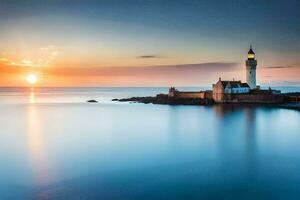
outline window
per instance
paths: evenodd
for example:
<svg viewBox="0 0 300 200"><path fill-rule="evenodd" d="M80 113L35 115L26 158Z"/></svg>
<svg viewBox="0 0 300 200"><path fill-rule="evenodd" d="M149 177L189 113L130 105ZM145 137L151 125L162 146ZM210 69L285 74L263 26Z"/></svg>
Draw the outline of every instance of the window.
<svg viewBox="0 0 300 200"><path fill-rule="evenodd" d="M248 59L254 59L255 58L255 54L248 54Z"/></svg>

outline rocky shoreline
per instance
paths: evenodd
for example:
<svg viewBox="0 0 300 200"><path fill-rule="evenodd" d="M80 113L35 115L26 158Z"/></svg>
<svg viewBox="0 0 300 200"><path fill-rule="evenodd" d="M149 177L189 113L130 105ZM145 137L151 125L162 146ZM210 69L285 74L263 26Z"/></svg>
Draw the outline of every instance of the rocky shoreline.
<svg viewBox="0 0 300 200"><path fill-rule="evenodd" d="M211 99L191 98L172 98L165 94L159 94L155 96L138 97L134 97L117 99L112 99L112 101L125 102L141 103L148 104L152 104L171 105L201 105L205 106L217 104L212 100ZM253 105L258 106L273 107L291 109L300 111L300 102L294 103L284 102L286 103L278 104L269 104L263 103L259 104L257 103L253 104L249 103L227 103L223 105L233 104L231 105L242 106L246 106ZM282 94L287 96L291 94L289 93L285 93L287 94ZM295 94L299 96L299 93Z"/></svg>
<svg viewBox="0 0 300 200"><path fill-rule="evenodd" d="M154 96L140 97L135 97L118 99L114 99L111 101L128 102L135 102L148 104L150 103L154 104L171 105L212 105L213 103L213 101L209 99L191 98L180 99L178 98L171 98L167 96L169 95L163 94L158 94L157 96L153 97Z"/></svg>

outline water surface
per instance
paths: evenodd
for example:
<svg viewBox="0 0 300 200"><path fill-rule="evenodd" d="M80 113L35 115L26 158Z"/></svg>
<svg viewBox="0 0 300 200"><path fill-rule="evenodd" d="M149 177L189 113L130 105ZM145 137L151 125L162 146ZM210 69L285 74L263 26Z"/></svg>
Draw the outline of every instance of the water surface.
<svg viewBox="0 0 300 200"><path fill-rule="evenodd" d="M111 102L111 98L152 95L162 92L166 92L168 88L53 88L28 90L5 88L0 93L0 199L299 199L300 177L300 111L262 107L180 106L152 105ZM87 104L86 100L91 98L100 100L100 104Z"/></svg>

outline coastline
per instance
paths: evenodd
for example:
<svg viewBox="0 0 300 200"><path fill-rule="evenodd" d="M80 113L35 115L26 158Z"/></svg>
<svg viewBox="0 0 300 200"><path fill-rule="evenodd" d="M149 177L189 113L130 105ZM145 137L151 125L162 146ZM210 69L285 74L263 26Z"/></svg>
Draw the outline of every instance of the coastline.
<svg viewBox="0 0 300 200"><path fill-rule="evenodd" d="M210 99L194 98L171 98L167 96L169 95L163 94L159 94L155 96L138 97L134 97L117 99L112 99L112 101L125 102L137 103L150 104L171 105L185 105L206 106L210 106L217 105L227 107L225 106L246 107L252 106L256 107L260 107L258 106L264 107L281 108L295 110L300 111L300 102L289 102L287 101L283 103L260 103L254 102L256 103L246 102L239 102L221 103L217 103ZM281 94L283 95L287 95L290 93L285 93L287 94Z"/></svg>

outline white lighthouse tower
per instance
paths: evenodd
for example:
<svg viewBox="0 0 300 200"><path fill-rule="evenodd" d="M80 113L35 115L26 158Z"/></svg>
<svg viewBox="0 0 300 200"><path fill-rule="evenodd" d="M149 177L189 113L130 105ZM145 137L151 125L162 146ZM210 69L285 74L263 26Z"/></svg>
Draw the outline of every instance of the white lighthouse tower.
<svg viewBox="0 0 300 200"><path fill-rule="evenodd" d="M250 88L251 89L255 89L256 87L256 72L257 60L255 58L255 54L253 50L252 51L252 46L250 46L250 50L248 52L248 59L246 61L246 81Z"/></svg>

